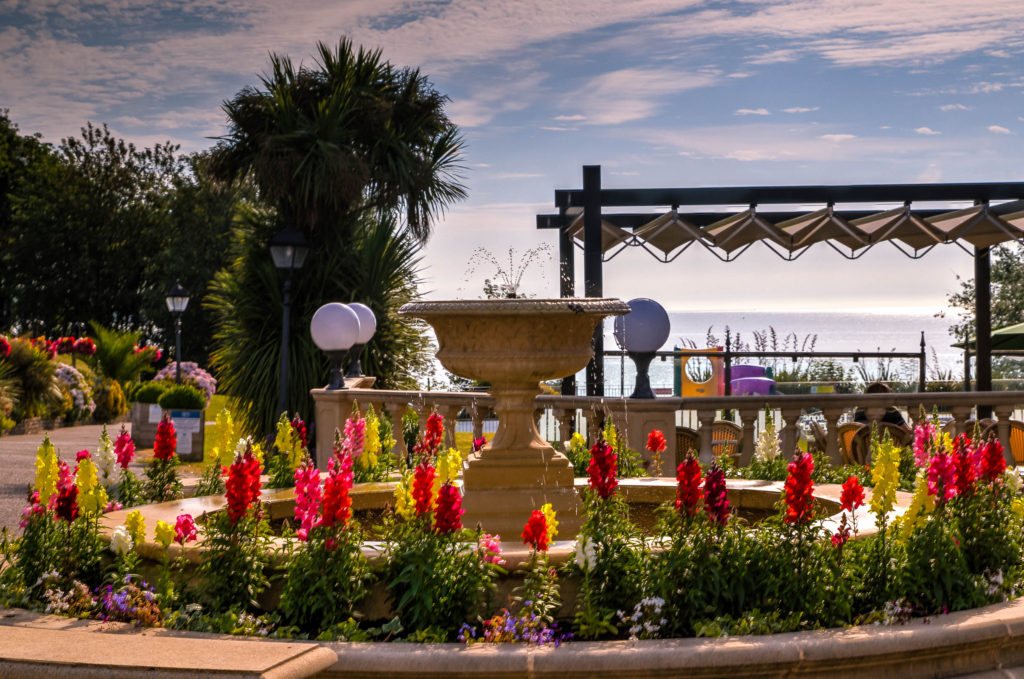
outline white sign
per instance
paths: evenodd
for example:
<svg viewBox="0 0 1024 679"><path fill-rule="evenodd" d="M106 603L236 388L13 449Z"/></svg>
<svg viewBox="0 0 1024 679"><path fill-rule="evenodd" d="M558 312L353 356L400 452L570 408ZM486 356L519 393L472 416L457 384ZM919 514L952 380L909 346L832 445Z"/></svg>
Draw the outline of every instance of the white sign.
<svg viewBox="0 0 1024 679"><path fill-rule="evenodd" d="M149 408L148 419L149 423L159 423L162 418L162 408L157 404L150 404Z"/></svg>
<svg viewBox="0 0 1024 679"><path fill-rule="evenodd" d="M171 418L174 425L177 436L177 453L192 454L192 434L200 431L202 422L201 417L203 411L171 411Z"/></svg>

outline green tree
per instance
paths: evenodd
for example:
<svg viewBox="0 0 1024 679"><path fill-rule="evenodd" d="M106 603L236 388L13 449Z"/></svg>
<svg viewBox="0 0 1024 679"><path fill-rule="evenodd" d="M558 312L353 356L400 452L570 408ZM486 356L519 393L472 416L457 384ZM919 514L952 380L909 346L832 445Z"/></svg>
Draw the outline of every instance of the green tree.
<svg viewBox="0 0 1024 679"><path fill-rule="evenodd" d="M993 249L991 263L991 314L992 328L996 329L1024 322L1024 245L1015 243L1001 245ZM948 306L958 310L956 322L950 327L950 334L958 340L962 340L966 336L974 337L975 319L975 279L964 280L957 276L961 288L948 296Z"/></svg>
<svg viewBox="0 0 1024 679"><path fill-rule="evenodd" d="M426 366L425 343L414 326L396 319L397 306L415 297L420 243L427 238L437 213L465 194L457 175L462 140L444 112L445 100L416 69L398 69L382 59L379 51L357 50L344 38L334 50L320 42L315 67L295 68L287 57L272 54L270 73L261 77L261 87L246 87L224 106L230 129L212 152L212 171L223 180L250 179L267 209L252 211L239 222L232 264L219 274L205 306L215 315L214 364L223 387L232 395L250 433L269 433L276 419L281 337L282 286L267 249L267 240L285 225L298 229L314 244L303 269L294 275L289 373L289 409L308 415L313 407L308 391L327 382L327 361L311 341L307 326L315 308L332 301L368 303L378 317L378 332L363 352L364 369L386 387L409 385L409 374Z"/></svg>

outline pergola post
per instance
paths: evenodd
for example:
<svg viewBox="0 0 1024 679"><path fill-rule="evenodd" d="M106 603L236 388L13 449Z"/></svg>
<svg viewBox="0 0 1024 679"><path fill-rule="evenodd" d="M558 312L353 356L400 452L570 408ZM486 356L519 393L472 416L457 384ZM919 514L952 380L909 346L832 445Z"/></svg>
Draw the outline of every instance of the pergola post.
<svg viewBox="0 0 1024 679"><path fill-rule="evenodd" d="M584 297L603 297L601 210L601 173L599 165L583 166L584 249ZM604 396L604 372L603 368L604 348L603 322L599 322L594 332L592 344L594 355L587 367L587 396Z"/></svg>
<svg viewBox="0 0 1024 679"><path fill-rule="evenodd" d="M975 332L976 351L975 378L976 391L992 391L991 352L991 312L990 247L975 248L974 262L975 276L975 319L976 323ZM991 417L991 407L979 405L977 415L978 419Z"/></svg>
<svg viewBox="0 0 1024 679"><path fill-rule="evenodd" d="M567 233L568 221L566 214L568 208L563 204L558 206L560 222L559 231L559 267L560 297L566 298L575 296L574 249L571 236ZM574 374L562 379L561 390L562 395L576 395L576 378Z"/></svg>

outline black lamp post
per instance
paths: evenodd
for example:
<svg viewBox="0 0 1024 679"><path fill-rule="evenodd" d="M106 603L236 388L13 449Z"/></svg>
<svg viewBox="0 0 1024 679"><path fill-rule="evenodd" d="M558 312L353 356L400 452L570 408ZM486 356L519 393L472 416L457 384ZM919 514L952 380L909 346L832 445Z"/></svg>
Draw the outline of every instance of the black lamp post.
<svg viewBox="0 0 1024 679"><path fill-rule="evenodd" d="M175 319L175 349L176 371L176 382L181 385L181 371L180 367L181 363L181 316L187 308L189 300L189 293L181 286L180 282L176 282L172 289L168 293L165 300L169 311L171 312Z"/></svg>
<svg viewBox="0 0 1024 679"><path fill-rule="evenodd" d="M309 250L308 242L302 233L290 227L286 227L269 239L269 247L275 267L285 273L283 288L283 309L279 393L278 412L287 412L287 397L291 284L293 271L302 268Z"/></svg>

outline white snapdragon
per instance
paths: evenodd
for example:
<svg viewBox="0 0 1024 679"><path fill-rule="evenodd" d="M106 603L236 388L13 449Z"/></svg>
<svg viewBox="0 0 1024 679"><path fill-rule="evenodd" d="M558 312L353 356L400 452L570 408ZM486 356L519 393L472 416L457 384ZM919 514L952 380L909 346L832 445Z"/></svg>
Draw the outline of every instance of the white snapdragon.
<svg viewBox="0 0 1024 679"><path fill-rule="evenodd" d="M100 481L105 488L109 489L119 481L116 469L116 457L113 444L108 435L105 427L104 427L99 446L92 458L100 475Z"/></svg>
<svg viewBox="0 0 1024 679"><path fill-rule="evenodd" d="M110 542L110 548L112 552L119 555L123 555L130 551L134 545L133 540L126 525L118 525L113 531Z"/></svg>
<svg viewBox="0 0 1024 679"><path fill-rule="evenodd" d="M587 571L593 570L597 564L596 548L594 542L588 537L584 537L577 545L575 552L575 562L582 570Z"/></svg>

